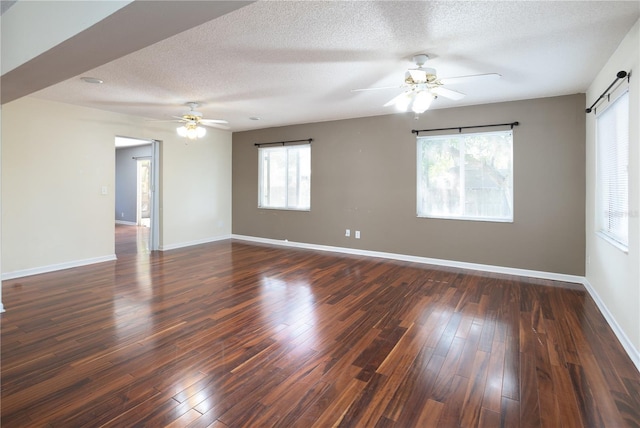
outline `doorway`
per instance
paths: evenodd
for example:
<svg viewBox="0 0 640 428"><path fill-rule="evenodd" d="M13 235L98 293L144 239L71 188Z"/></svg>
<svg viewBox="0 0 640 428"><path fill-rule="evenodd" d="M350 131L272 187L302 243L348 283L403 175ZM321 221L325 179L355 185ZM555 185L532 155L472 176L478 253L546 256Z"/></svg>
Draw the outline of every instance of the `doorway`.
<svg viewBox="0 0 640 428"><path fill-rule="evenodd" d="M159 189L159 172L157 167L159 159L159 141L139 139L124 137L116 137L115 210L116 236L116 255L118 249L123 247L118 245L118 240L127 235L128 248L133 247L137 253L147 253L159 249L159 234L158 219L159 207L157 193Z"/></svg>
<svg viewBox="0 0 640 428"><path fill-rule="evenodd" d="M137 158L137 178L136 182L137 186L136 223L138 226L150 228L151 224L151 157L147 157L143 158Z"/></svg>

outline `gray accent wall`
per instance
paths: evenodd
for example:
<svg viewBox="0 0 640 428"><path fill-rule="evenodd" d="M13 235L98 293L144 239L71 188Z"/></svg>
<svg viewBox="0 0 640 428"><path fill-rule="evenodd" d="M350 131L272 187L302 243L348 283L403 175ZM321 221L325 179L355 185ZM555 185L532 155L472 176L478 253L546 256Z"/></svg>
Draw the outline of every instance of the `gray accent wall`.
<svg viewBox="0 0 640 428"><path fill-rule="evenodd" d="M115 192L115 220L135 223L137 220L137 162L133 157L152 156L152 147L150 143L149 145L121 148L116 148L116 172L115 179L116 183Z"/></svg>
<svg viewBox="0 0 640 428"><path fill-rule="evenodd" d="M585 226L585 95L565 96L428 111L416 119L409 113L307 124L234 133L232 159L232 233L239 235L401 254L415 256L573 275L584 276ZM504 223L418 218L416 214L416 136L410 130L514 122L521 122L514 130L514 223ZM258 209L258 163L256 143L312 138L311 210L307 212ZM361 231L361 239L354 239L354 230ZM351 237L345 237L346 228L351 229Z"/></svg>

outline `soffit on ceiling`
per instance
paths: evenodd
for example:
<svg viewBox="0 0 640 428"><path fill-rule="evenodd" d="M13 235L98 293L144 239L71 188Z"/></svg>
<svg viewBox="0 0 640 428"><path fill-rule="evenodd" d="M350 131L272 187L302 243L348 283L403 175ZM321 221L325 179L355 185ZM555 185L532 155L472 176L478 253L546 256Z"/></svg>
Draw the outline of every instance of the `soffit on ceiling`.
<svg viewBox="0 0 640 428"><path fill-rule="evenodd" d="M431 108L440 108L578 93L584 91L640 15L640 2L582 1L559 2L377 1L327 2L323 1L259 1L84 73L104 80L106 84L89 86L75 77L35 93L37 97L155 119L166 119L184 112L186 101L199 101L205 117L229 120L232 131L393 113L393 109L382 105L402 91L398 89L356 92L351 89L401 85L412 55L424 52L430 55L428 66L436 68L440 77L447 77L483 73L499 73L503 78L488 82L471 81L449 87L468 94L463 100L456 102L439 97ZM261 121L251 121L249 117L260 117Z"/></svg>
<svg viewBox="0 0 640 428"><path fill-rule="evenodd" d="M2 0L0 3L0 15L2 15L12 6L18 1L16 0Z"/></svg>

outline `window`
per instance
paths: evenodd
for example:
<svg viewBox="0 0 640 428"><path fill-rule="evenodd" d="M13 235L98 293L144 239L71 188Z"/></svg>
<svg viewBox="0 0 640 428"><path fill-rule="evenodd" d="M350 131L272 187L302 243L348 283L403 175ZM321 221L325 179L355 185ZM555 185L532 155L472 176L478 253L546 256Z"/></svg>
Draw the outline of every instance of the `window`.
<svg viewBox="0 0 640 428"><path fill-rule="evenodd" d="M259 208L267 208L297 210L310 210L310 145L295 145L297 146L263 147L258 148L259 158Z"/></svg>
<svg viewBox="0 0 640 428"><path fill-rule="evenodd" d="M596 117L596 134L597 156L596 154L597 197L598 228L601 234L620 245L626 250L628 245L628 162L629 140L629 99L628 92L625 92Z"/></svg>
<svg viewBox="0 0 640 428"><path fill-rule="evenodd" d="M513 141L512 130L495 132L417 137L417 216L424 217L507 222L513 221Z"/></svg>

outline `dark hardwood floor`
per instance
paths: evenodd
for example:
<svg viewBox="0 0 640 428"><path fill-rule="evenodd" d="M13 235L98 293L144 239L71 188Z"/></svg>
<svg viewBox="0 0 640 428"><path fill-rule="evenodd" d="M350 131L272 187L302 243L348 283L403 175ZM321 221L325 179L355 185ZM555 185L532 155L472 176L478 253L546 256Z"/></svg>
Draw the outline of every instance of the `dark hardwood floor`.
<svg viewBox="0 0 640 428"><path fill-rule="evenodd" d="M119 228L118 261L110 262L3 282L2 347L2 427L270 427L628 427L640 427L640 376L595 305L581 285L442 268L377 259L259 245L230 240L150 255L127 228Z"/></svg>

